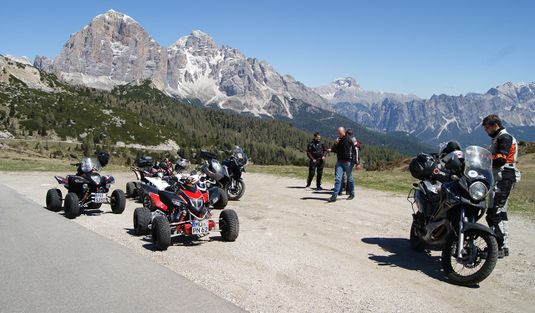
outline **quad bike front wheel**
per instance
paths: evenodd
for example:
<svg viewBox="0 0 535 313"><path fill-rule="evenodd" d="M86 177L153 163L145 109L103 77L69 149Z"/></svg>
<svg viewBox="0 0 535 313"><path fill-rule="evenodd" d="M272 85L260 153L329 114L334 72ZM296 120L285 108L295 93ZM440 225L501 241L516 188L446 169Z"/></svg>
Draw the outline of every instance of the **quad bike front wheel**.
<svg viewBox="0 0 535 313"><path fill-rule="evenodd" d="M78 196L74 193L68 193L65 198L64 204L64 208L65 216L70 219L73 219L80 215L80 209Z"/></svg>
<svg viewBox="0 0 535 313"><path fill-rule="evenodd" d="M112 194L110 198L110 205L113 213L116 214L120 214L124 211L126 204L126 199L123 191L119 189L117 189L112 192Z"/></svg>
<svg viewBox="0 0 535 313"><path fill-rule="evenodd" d="M223 240L228 242L232 242L236 240L239 234L239 221L237 213L231 209L226 209L221 212L219 219L219 226L221 235Z"/></svg>
<svg viewBox="0 0 535 313"><path fill-rule="evenodd" d="M55 189L49 189L46 196L46 205L47 209L54 212L58 212L61 211L62 207L61 198L62 197L61 192L59 189L53 188Z"/></svg>
<svg viewBox="0 0 535 313"><path fill-rule="evenodd" d="M159 215L154 218L152 225L152 238L155 245L156 250L162 251L167 250L171 243L171 232L169 222L166 217L162 215Z"/></svg>
<svg viewBox="0 0 535 313"><path fill-rule="evenodd" d="M463 286L472 286L477 284L487 278L492 272L497 262L498 250L498 245L495 237L487 232L476 230L469 230L464 233L464 239L461 259L457 258L457 241L456 235L452 237L445 246L442 252L442 263L444 271L452 283Z"/></svg>
<svg viewBox="0 0 535 313"><path fill-rule="evenodd" d="M150 232L149 226L151 221L152 216L151 211L143 207L139 207L135 209L133 218L133 222L134 232L136 236L144 235L148 235Z"/></svg>

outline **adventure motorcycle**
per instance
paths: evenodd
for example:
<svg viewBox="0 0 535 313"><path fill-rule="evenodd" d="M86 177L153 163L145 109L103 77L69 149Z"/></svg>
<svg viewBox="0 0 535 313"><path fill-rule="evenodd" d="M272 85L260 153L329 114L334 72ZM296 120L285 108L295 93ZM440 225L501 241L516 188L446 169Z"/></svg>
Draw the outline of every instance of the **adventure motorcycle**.
<svg viewBox="0 0 535 313"><path fill-rule="evenodd" d="M65 187L69 191L63 200L61 190L55 188L48 190L46 197L46 208L57 213L62 210L62 202L64 199L64 213L67 218L73 219L80 215L83 209L99 209L102 204L110 204L113 213L120 214L124 211L126 203L125 195L122 190L118 189L114 190L110 196L106 195L115 181L114 177L110 175L103 176L99 174L102 167L108 163L109 157L107 154L99 154L98 157L86 157L82 159L80 163L75 164L78 168L76 175L69 175L65 177L59 176L54 176L57 182Z"/></svg>
<svg viewBox="0 0 535 313"><path fill-rule="evenodd" d="M487 198L490 192L494 187L494 180L492 172L492 154L486 149L476 146L468 146L464 152L460 151L451 152L442 159L443 165L433 156L422 154L412 160L409 167L412 175L421 181L415 184L408 197L413 207L413 221L410 232L410 243L413 250L435 249L442 250L442 264L444 272L452 282L459 285L470 286L481 282L491 274L497 262L498 246L494 232L488 227L476 222L487 212ZM418 208L414 212L414 204Z"/></svg>
<svg viewBox="0 0 535 313"><path fill-rule="evenodd" d="M231 153L230 157L224 160L221 164L227 167L230 180L226 188L229 200L239 200L243 195L245 191L245 184L242 178L242 173L245 172L245 166L248 160L247 156L243 150L243 149L238 146L235 146Z"/></svg>
<svg viewBox="0 0 535 313"><path fill-rule="evenodd" d="M152 233L152 238L157 250L166 250L171 243L171 236L192 236L198 238L205 236L214 231L219 231L224 241L235 241L239 232L239 221L236 212L230 208L221 211L217 225L213 217L210 207L219 200L218 188L210 192L200 184L195 176L182 176L177 178L173 185L166 190L160 190L157 194L151 194L156 210L152 212L148 209L143 207L135 209L133 219L135 235L147 235Z"/></svg>

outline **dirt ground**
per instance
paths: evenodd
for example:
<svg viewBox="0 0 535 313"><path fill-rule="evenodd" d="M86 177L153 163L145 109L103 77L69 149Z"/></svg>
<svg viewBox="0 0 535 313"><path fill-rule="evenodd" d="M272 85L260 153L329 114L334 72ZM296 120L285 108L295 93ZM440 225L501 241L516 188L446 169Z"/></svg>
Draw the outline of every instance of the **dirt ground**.
<svg viewBox="0 0 535 313"><path fill-rule="evenodd" d="M535 306L535 224L513 215L510 224L512 254L507 258L500 260L491 276L476 288L465 288L449 284L442 276L439 253L415 253L410 250L407 238L412 211L405 197L360 188L357 183L357 198L352 201L345 200L345 196L335 203L327 203L328 193L302 189L303 181L270 175L246 173L247 191L241 201L229 202L229 207L236 209L240 219L240 235L235 243L222 242L215 236L196 242L174 239L174 246L163 252L154 252L149 237L136 237L132 235L132 211L140 205L132 200L127 200L127 208L122 215L111 214L109 207L103 207L103 212L91 215L83 215L73 221L137 252L204 286L216 294L252 312L530 312ZM50 173L5 173L0 173L0 183L10 186L40 204L44 206L46 190L57 185ZM134 178L131 174L124 173L117 176L117 187L123 189L127 181Z"/></svg>

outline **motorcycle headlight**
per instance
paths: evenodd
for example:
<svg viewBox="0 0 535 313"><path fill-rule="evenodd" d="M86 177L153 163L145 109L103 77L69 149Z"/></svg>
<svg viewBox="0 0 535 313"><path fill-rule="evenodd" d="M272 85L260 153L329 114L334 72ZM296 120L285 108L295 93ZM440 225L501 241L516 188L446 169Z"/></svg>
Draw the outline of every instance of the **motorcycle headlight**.
<svg viewBox="0 0 535 313"><path fill-rule="evenodd" d="M88 185L87 184L83 184L82 187L85 191L86 190L88 189Z"/></svg>
<svg viewBox="0 0 535 313"><path fill-rule="evenodd" d="M469 188L469 193L471 198L476 201L480 201L480 200L484 199L488 191L488 190L485 184L481 182L476 182L472 184L471 184Z"/></svg>

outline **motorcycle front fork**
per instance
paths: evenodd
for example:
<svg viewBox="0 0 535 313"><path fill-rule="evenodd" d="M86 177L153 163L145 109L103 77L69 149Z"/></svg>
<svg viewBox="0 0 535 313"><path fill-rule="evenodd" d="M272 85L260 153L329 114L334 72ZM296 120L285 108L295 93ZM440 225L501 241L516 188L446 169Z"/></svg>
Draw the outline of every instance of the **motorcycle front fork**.
<svg viewBox="0 0 535 313"><path fill-rule="evenodd" d="M459 232L457 248L457 259L461 259L464 245L464 234L463 229L465 218L465 212L464 208L461 208L460 214L459 225Z"/></svg>

